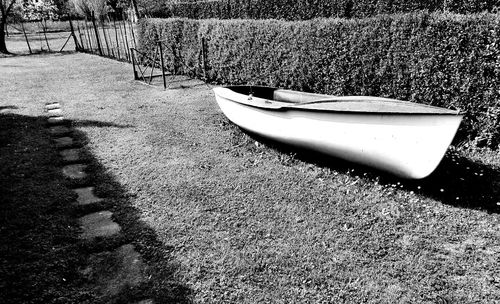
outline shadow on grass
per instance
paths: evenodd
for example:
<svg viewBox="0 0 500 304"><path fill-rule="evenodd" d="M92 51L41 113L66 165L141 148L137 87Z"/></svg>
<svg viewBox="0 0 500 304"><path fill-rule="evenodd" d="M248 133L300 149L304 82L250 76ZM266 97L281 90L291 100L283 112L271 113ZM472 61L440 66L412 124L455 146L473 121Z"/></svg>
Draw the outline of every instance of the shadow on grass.
<svg viewBox="0 0 500 304"><path fill-rule="evenodd" d="M96 127L103 128L107 127L120 128L128 128L135 127L132 125L123 125L107 122L88 120L74 120L76 121L72 121L71 125L74 127Z"/></svg>
<svg viewBox="0 0 500 304"><path fill-rule="evenodd" d="M166 84L167 86L167 90L181 90L199 87L208 86L208 84L198 79L192 78L187 76L172 74L167 74ZM156 77L150 82L141 79L137 80L151 86L161 88L163 89L163 81L161 77Z"/></svg>
<svg viewBox="0 0 500 304"><path fill-rule="evenodd" d="M58 54L62 55L73 54L78 52L73 50L69 51L64 51L60 52L53 50L55 51L41 50L33 50L30 54L27 49L26 51L22 52L18 52L14 53L15 52L9 52L8 54L0 53L0 58L22 57L26 57L36 55L48 55L46 54L53 55L58 55Z"/></svg>
<svg viewBox="0 0 500 304"><path fill-rule="evenodd" d="M19 108L16 106L12 106L8 105L10 106L0 106L0 111L5 110L14 110Z"/></svg>
<svg viewBox="0 0 500 304"><path fill-rule="evenodd" d="M412 180L402 179L368 167L359 165L312 151L298 148L272 141L247 131L239 129L244 133L273 149L280 153L291 154L296 159L336 171L344 171L351 175L355 174L365 179L385 185L393 185L439 201L445 204L457 207L482 210L492 213L500 213L500 168L483 164L464 157L455 152L448 151L436 170L429 176L420 180Z"/></svg>
<svg viewBox="0 0 500 304"><path fill-rule="evenodd" d="M61 173L61 167L65 165L50 140L45 117L33 117L14 114L0 114L0 288L2 295L2 303L131 303L151 297L157 303L190 303L191 290L176 280L174 274L178 266L168 253L172 250L159 241L155 232L141 221L139 213L126 191L86 148L82 146L88 168L89 178L80 184L70 183ZM127 288L115 297L102 297L91 280L82 271L88 264L88 259L95 253L105 250L112 250L126 243L132 243L142 255L148 267L147 274L150 278L148 282L136 287ZM77 222L78 217L91 212L105 209L112 211L115 219L123 229L119 237L83 244L79 239L80 229ZM84 185L95 185L97 194L105 200L98 206L78 208L74 204L76 196L69 188ZM103 127L127 127L103 123L86 121L85 125ZM74 137L83 144L88 141L84 133L74 132Z"/></svg>

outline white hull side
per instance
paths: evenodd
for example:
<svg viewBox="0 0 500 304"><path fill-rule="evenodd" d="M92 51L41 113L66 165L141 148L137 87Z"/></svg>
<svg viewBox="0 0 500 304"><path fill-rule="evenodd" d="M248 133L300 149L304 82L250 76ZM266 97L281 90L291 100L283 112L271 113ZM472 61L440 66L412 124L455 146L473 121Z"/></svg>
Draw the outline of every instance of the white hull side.
<svg viewBox="0 0 500 304"><path fill-rule="evenodd" d="M343 159L383 170L404 178L415 179L424 178L434 171L443 157L455 134L462 118L457 115L401 114L353 113L344 113L293 110L279 111L261 109L241 104L216 95L216 99L223 113L234 123L247 130L272 139L289 144L314 150Z"/></svg>

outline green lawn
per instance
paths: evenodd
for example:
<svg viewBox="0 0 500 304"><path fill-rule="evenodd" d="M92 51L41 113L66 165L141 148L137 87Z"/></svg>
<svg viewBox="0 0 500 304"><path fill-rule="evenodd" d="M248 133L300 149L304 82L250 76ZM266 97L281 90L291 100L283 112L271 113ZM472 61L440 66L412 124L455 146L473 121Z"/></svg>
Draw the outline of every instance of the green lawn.
<svg viewBox="0 0 500 304"><path fill-rule="evenodd" d="M43 104L48 101L59 101L78 132L91 164L92 181L124 229L125 239L133 242L151 267L152 282L147 291L160 302L231 303L494 303L500 301L500 154L489 151L470 151L463 147L452 149L433 176L421 181L409 182L339 161L277 146L249 136L227 121L216 105L212 92L204 83L179 77L170 80L170 90L165 91L133 81L131 65L84 54L0 58L0 107L15 106L13 113L40 125ZM10 249L4 246L0 256L12 265L12 272L23 268L27 261L4 258ZM1 141L1 162L17 161ZM76 288L82 278L75 274L69 283ZM41 169L54 171L58 164L52 161ZM2 170L2 178L7 181L13 172ZM12 235L1 242L12 242L18 235ZM75 290L63 289L64 295L72 295ZM63 244L74 246L71 238ZM27 283L18 277L20 287ZM35 199L26 203L37 204Z"/></svg>

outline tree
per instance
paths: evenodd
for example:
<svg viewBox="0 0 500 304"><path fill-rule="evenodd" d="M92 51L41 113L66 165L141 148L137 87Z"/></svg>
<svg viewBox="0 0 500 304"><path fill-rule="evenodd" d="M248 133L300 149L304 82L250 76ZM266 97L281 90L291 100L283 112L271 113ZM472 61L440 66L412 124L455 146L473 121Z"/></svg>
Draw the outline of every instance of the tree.
<svg viewBox="0 0 500 304"><path fill-rule="evenodd" d="M23 7L23 14L24 20L36 21L40 20L55 19L59 17L59 10L52 0L44 0L38 1L28 0L24 0Z"/></svg>
<svg viewBox="0 0 500 304"><path fill-rule="evenodd" d="M17 0L0 0L0 49L0 53L8 54L9 53L6 46L5 39L5 32L7 21L7 19L12 11L13 8L16 1Z"/></svg>
<svg viewBox="0 0 500 304"><path fill-rule="evenodd" d="M139 18L139 14L135 0L71 0L75 12L90 19L93 12L96 18L104 20L107 15L111 15L118 19L121 19L122 14L128 10L129 8L134 14L133 18L135 22Z"/></svg>
<svg viewBox="0 0 500 304"><path fill-rule="evenodd" d="M76 9L77 13L89 19L91 19L93 12L97 18L101 19L109 12L109 7L106 0L73 0L74 5Z"/></svg>

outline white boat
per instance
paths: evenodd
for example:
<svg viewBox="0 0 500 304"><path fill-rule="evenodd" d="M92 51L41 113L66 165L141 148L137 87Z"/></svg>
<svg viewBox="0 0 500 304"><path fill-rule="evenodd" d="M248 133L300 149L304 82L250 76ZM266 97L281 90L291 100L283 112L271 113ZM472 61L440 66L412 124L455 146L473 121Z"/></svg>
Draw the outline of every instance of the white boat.
<svg viewBox="0 0 500 304"><path fill-rule="evenodd" d="M229 86L213 88L218 105L227 118L240 127L264 137L284 143L313 150L342 159L376 168L393 174L403 178L416 179L424 178L433 172L440 162L453 139L462 119L460 111L392 99L364 96L351 96L341 97L309 93L258 86Z"/></svg>

